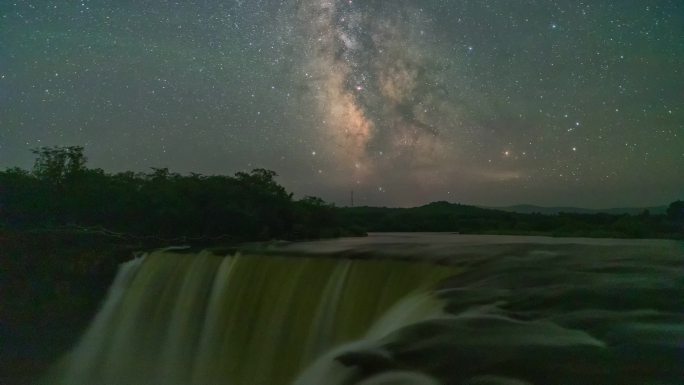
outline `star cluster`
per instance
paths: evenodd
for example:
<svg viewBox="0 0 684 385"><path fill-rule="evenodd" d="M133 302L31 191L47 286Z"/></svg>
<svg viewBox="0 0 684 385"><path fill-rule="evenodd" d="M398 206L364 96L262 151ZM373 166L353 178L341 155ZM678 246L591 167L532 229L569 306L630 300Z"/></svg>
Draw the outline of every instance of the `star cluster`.
<svg viewBox="0 0 684 385"><path fill-rule="evenodd" d="M0 167L31 166L30 148L47 145L84 145L93 166L113 171L168 167L179 172L230 173L264 166L281 174L279 181L298 195L318 195L329 201L347 205L350 190L354 190L357 204L404 206L444 200L487 205L526 203L596 207L663 204L684 197L684 4L676 0L606 1L343 0L163 1L158 2L87 0L78 2L44 1L2 2L0 13Z"/></svg>

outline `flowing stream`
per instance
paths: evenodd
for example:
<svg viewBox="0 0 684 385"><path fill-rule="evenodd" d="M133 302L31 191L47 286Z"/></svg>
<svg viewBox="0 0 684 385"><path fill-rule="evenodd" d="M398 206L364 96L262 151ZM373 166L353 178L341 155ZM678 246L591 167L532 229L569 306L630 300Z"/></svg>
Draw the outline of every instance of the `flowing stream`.
<svg viewBox="0 0 684 385"><path fill-rule="evenodd" d="M471 236L440 234L377 234L366 238L292 244L228 255L158 250L122 265L98 314L73 350L60 361L45 379L45 384L92 385L166 384L171 385L564 385L584 384L609 385L682 385L684 367L684 244L670 241L633 241Z"/></svg>
<svg viewBox="0 0 684 385"><path fill-rule="evenodd" d="M77 347L65 360L58 376L63 384L147 384L153 381L160 384L229 384L233 385L270 384L274 385L291 383L299 372L333 347L364 337L369 344L404 326L441 314L442 303L428 293L439 281L455 273L456 269L443 266L384 260L365 260L255 256L219 256L208 253L189 254L158 251L122 265L101 310ZM300 380L301 384L313 384L316 379Z"/></svg>

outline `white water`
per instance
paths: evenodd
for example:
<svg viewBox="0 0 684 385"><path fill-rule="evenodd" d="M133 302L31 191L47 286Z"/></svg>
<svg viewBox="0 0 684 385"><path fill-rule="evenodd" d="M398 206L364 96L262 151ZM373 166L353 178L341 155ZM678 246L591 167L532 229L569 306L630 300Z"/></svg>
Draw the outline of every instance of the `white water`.
<svg viewBox="0 0 684 385"><path fill-rule="evenodd" d="M382 234L366 238L295 244L267 250L271 253L286 252L289 257L191 255L160 251L123 265L102 308L77 347L45 382L49 384L292 385L434 385L439 383L469 385L644 385L681 385L684 374L684 316L681 311L684 294L684 246L681 242L566 239L540 239L536 237L484 237L435 234ZM445 277L450 277L437 292L431 289ZM364 257L372 260L346 259L341 256ZM391 261L386 257L401 258L407 262Z"/></svg>
<svg viewBox="0 0 684 385"><path fill-rule="evenodd" d="M391 308L375 322L361 339L341 346L331 351L319 358L294 381L294 385L343 385L352 382L357 374L357 368L343 365L336 358L346 353L363 352L391 359L391 353L383 348L383 344L390 336L403 328L423 321L440 319L448 317L443 311L443 302L426 293L418 293L407 296ZM395 371L366 380L358 384L376 384L411 384L420 385L437 384L434 380L422 374L402 371Z"/></svg>
<svg viewBox="0 0 684 385"><path fill-rule="evenodd" d="M457 270L448 267L401 262L246 256L221 257L204 252L196 255L160 251L122 265L102 308L76 348L52 374L48 382L74 385L99 384L105 385L152 384L187 385L197 384L266 385L290 384L297 374L334 347L359 339L361 344L378 346L381 339L404 326L441 314L441 303L427 294L430 288ZM312 378L304 384L332 383L331 373L320 373L319 378Z"/></svg>

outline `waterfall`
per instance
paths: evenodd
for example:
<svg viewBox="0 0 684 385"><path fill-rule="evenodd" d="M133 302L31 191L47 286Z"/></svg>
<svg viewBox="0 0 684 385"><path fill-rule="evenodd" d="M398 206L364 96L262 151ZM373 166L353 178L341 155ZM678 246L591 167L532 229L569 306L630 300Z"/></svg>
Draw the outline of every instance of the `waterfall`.
<svg viewBox="0 0 684 385"><path fill-rule="evenodd" d="M167 250L154 252L122 265L101 309L76 347L50 375L49 383L76 385L100 384L105 385L144 384L201 385L214 384L247 385L312 384L329 369L339 371L341 380L349 377L349 369L332 360L334 354L356 347L380 349L379 341L406 325L439 316L442 304L429 294L440 281L455 273L455 269L431 264L385 260L354 260L317 257L285 257L248 255L218 256L205 251L198 254L180 253ZM403 383L434 384L422 374L396 371L366 380L368 384ZM331 377L328 383L336 383Z"/></svg>

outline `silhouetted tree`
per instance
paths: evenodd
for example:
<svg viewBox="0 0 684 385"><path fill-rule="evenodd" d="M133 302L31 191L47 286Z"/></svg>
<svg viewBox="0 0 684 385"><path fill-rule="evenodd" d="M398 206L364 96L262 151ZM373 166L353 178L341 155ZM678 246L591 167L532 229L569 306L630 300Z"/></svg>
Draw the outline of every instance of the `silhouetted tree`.
<svg viewBox="0 0 684 385"><path fill-rule="evenodd" d="M133 235L155 236L160 238L225 236L237 240L251 240L277 238L312 238L337 235L343 232L338 228L337 211L318 198L306 198L302 201L293 202L292 195L276 182L277 173L264 169L256 169L249 172L239 172L234 176L205 176L195 173L185 176L170 172L168 168L153 168L150 173L127 172L109 175L100 169L88 169L82 146L44 147L32 151L37 156L32 173L17 169L10 169L0 173L0 225L16 228L52 228L67 225L98 227Z"/></svg>
<svg viewBox="0 0 684 385"><path fill-rule="evenodd" d="M671 203L668 208L666 212L669 219L676 222L684 221L684 201L678 200Z"/></svg>
<svg viewBox="0 0 684 385"><path fill-rule="evenodd" d="M295 200L276 180L277 174L270 170L258 169L229 176L180 175L165 168L154 168L148 173L129 172L109 174L100 169L88 169L82 146L44 147L33 150L37 157L32 173L12 168L0 172L0 226L17 229L34 228L52 228L68 225L105 228L125 234L166 238L187 237L196 238L221 236L239 240L254 240L278 238L293 239L329 237L366 231L449 231L465 233L543 234L563 236L623 237L684 236L684 201L673 202L667 210L667 216L648 213L627 215L561 213L557 215L519 214L444 202L437 202L414 208L387 208L367 207L337 208L319 198L311 197Z"/></svg>
<svg viewBox="0 0 684 385"><path fill-rule="evenodd" d="M81 146L68 146L64 147L58 146L52 147L43 147L32 149L32 152L37 156L34 165L33 174L41 178L47 179L53 182L61 182L68 177L76 175L84 171L87 160L83 152L84 148Z"/></svg>

